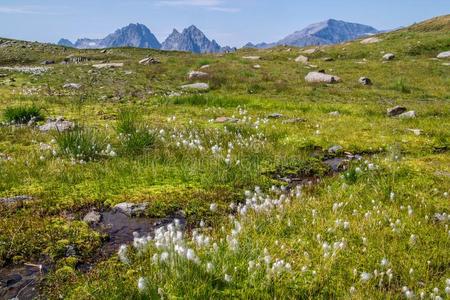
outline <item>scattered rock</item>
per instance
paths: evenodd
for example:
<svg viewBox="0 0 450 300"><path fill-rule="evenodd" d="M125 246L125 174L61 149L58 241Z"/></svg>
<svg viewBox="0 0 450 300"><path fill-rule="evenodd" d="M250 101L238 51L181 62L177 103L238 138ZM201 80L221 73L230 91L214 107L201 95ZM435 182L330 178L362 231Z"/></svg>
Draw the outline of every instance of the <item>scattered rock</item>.
<svg viewBox="0 0 450 300"><path fill-rule="evenodd" d="M210 65L204 65L199 68L201 69L206 69L210 68Z"/></svg>
<svg viewBox="0 0 450 300"><path fill-rule="evenodd" d="M336 117L340 116L340 112L338 111L332 111L334 112L330 112L329 115L332 116Z"/></svg>
<svg viewBox="0 0 450 300"><path fill-rule="evenodd" d="M118 212L120 212L130 217L138 216L143 214L147 208L148 207L148 203L137 204L133 203L123 202L125 203L120 203L115 206L114 205L114 210Z"/></svg>
<svg viewBox="0 0 450 300"><path fill-rule="evenodd" d="M311 83L331 83L329 84L337 83L341 81L340 77L334 76L335 75L330 75L319 72L309 72L305 78L306 82Z"/></svg>
<svg viewBox="0 0 450 300"><path fill-rule="evenodd" d="M67 64L71 63L78 64L82 63L87 62L91 59L90 58L81 56L77 56L71 55L67 57L66 57L63 62Z"/></svg>
<svg viewBox="0 0 450 300"><path fill-rule="evenodd" d="M359 83L363 85L372 85L372 83L371 79L370 79L367 77L362 77L360 78L359 79Z"/></svg>
<svg viewBox="0 0 450 300"><path fill-rule="evenodd" d="M273 119L278 119L283 117L283 115L279 113L273 113L269 115L268 114L268 118Z"/></svg>
<svg viewBox="0 0 450 300"><path fill-rule="evenodd" d="M328 153L332 154L336 154L340 152L342 152L343 148L343 147L339 145L334 145L336 146L333 146L328 149Z"/></svg>
<svg viewBox="0 0 450 300"><path fill-rule="evenodd" d="M407 108L402 106L395 106L397 107L389 108L387 111L387 115L390 117L392 117L400 115L403 113L405 113L407 110Z"/></svg>
<svg viewBox="0 0 450 300"><path fill-rule="evenodd" d="M63 88L68 89L80 89L82 85L81 84L73 83L66 83L68 84L64 84L63 87Z"/></svg>
<svg viewBox="0 0 450 300"><path fill-rule="evenodd" d="M53 60L46 60L41 63L43 65L50 65L55 64L55 61Z"/></svg>
<svg viewBox="0 0 450 300"><path fill-rule="evenodd" d="M383 41L380 38L376 37L370 37L365 39L364 39L359 43L364 44L370 44L377 43Z"/></svg>
<svg viewBox="0 0 450 300"><path fill-rule="evenodd" d="M244 58L242 59L251 60L259 60L262 58L259 56L245 56L241 58Z"/></svg>
<svg viewBox="0 0 450 300"><path fill-rule="evenodd" d="M259 69L262 67L258 64L257 64L252 67L255 69Z"/></svg>
<svg viewBox="0 0 450 300"><path fill-rule="evenodd" d="M323 61L328 62L334 61L334 58L329 57L325 57L324 59L323 57Z"/></svg>
<svg viewBox="0 0 450 300"><path fill-rule="evenodd" d="M0 198L0 204L4 204L9 205L19 203L27 202L33 200L33 197L25 195L19 195L21 196L17 196L6 198Z"/></svg>
<svg viewBox="0 0 450 300"><path fill-rule="evenodd" d="M53 130L57 130L58 132L62 132L73 129L75 126L74 122L66 121L63 117L59 117L55 119L48 119L46 124L39 126L39 130L43 132L47 132Z"/></svg>
<svg viewBox="0 0 450 300"><path fill-rule="evenodd" d="M240 120L236 118L224 117L219 117L214 120L215 123L236 123Z"/></svg>
<svg viewBox="0 0 450 300"><path fill-rule="evenodd" d="M139 64L144 65L156 64L160 64L160 61L156 59L151 57L146 57L148 58L145 58L139 61Z"/></svg>
<svg viewBox="0 0 450 300"><path fill-rule="evenodd" d="M188 78L189 80L206 79L209 77L209 74L204 72L196 71L192 71L188 73Z"/></svg>
<svg viewBox="0 0 450 300"><path fill-rule="evenodd" d="M87 224L94 225L100 223L102 215L96 211L90 211L88 214L87 213L83 219L83 221L87 223Z"/></svg>
<svg viewBox="0 0 450 300"><path fill-rule="evenodd" d="M308 63L309 59L308 57L302 55L298 56L295 60L295 62L303 63L304 64Z"/></svg>
<svg viewBox="0 0 450 300"><path fill-rule="evenodd" d="M437 55L437 58L443 59L444 58L450 58L450 51L444 51L446 52L442 52Z"/></svg>
<svg viewBox="0 0 450 300"><path fill-rule="evenodd" d="M6 74L1 73L0 76L0 78L3 78L9 76Z"/></svg>
<svg viewBox="0 0 450 300"><path fill-rule="evenodd" d="M313 54L319 51L317 48L311 48L313 49L308 49L303 51L303 53L308 54Z"/></svg>
<svg viewBox="0 0 450 300"><path fill-rule="evenodd" d="M417 116L415 111L408 111L403 113L399 115L398 114L398 118L405 119L409 119L416 118L416 116Z"/></svg>
<svg viewBox="0 0 450 300"><path fill-rule="evenodd" d="M391 60L395 59L395 55L391 53L388 53L383 56L383 60L387 61L391 61Z"/></svg>
<svg viewBox="0 0 450 300"><path fill-rule="evenodd" d="M124 63L103 63L101 64L95 64L91 67L98 69L103 69L116 68L120 68L124 66Z"/></svg>
<svg viewBox="0 0 450 300"><path fill-rule="evenodd" d="M181 86L182 89L189 90L208 90L209 88L209 84L205 83L195 83L193 84L189 84Z"/></svg>

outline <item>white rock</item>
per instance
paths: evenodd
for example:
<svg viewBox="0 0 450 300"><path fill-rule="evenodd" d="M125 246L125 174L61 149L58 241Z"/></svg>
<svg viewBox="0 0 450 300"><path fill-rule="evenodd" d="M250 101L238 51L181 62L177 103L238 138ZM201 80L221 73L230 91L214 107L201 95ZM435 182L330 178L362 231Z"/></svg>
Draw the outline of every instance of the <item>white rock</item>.
<svg viewBox="0 0 450 300"><path fill-rule="evenodd" d="M114 68L119 68L124 66L124 63L105 63L101 64L94 64L93 67L97 69Z"/></svg>
<svg viewBox="0 0 450 300"><path fill-rule="evenodd" d="M439 59L446 58L450 58L450 51L445 51L447 52L442 52L436 56L438 57L436 58L441 58Z"/></svg>
<svg viewBox="0 0 450 300"><path fill-rule="evenodd" d="M63 87L63 88L68 89L80 89L82 85L81 84L73 83L66 83L68 84L64 84Z"/></svg>
<svg viewBox="0 0 450 300"><path fill-rule="evenodd" d="M244 58L242 59L253 60L259 60L262 58L259 56L245 56L241 58Z"/></svg>
<svg viewBox="0 0 450 300"><path fill-rule="evenodd" d="M204 72L196 71L192 71L188 73L188 79L191 80L201 79L205 79L209 77L209 74Z"/></svg>
<svg viewBox="0 0 450 300"><path fill-rule="evenodd" d="M368 44L377 43L382 41L380 38L376 37L370 37L365 39L364 39L359 43L364 44Z"/></svg>
<svg viewBox="0 0 450 300"><path fill-rule="evenodd" d="M298 56L295 60L295 62L297 62L305 64L309 61L309 58L305 56L302 55Z"/></svg>
<svg viewBox="0 0 450 300"><path fill-rule="evenodd" d="M311 83L336 83L341 81L340 77L332 75L325 74L320 72L309 72L305 78L306 82Z"/></svg>
<svg viewBox="0 0 450 300"><path fill-rule="evenodd" d="M393 60L395 57L396 56L392 53L388 53L383 56L383 60L388 61Z"/></svg>
<svg viewBox="0 0 450 300"><path fill-rule="evenodd" d="M189 90L208 90L209 88L209 84L205 83L195 83L193 84L189 84L181 86L182 89Z"/></svg>
<svg viewBox="0 0 450 300"><path fill-rule="evenodd" d="M303 51L303 53L308 54L313 54L319 51L317 48L311 48L313 49L308 49Z"/></svg>
<svg viewBox="0 0 450 300"><path fill-rule="evenodd" d="M414 111L408 111L406 112L405 112L399 115L398 118L407 119L417 118L416 117L416 112Z"/></svg>

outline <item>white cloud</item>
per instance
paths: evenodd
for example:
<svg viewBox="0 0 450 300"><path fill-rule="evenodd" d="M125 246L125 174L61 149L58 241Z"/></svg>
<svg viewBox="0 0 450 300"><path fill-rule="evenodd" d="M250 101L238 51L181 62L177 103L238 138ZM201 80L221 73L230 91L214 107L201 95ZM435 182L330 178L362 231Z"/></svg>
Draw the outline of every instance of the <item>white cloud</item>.
<svg viewBox="0 0 450 300"><path fill-rule="evenodd" d="M51 12L47 9L43 7L37 6L10 6L0 5L0 14L23 14L50 15L59 15L59 13Z"/></svg>
<svg viewBox="0 0 450 300"><path fill-rule="evenodd" d="M181 6L187 6L198 7L214 11L226 12L231 13L239 12L240 10L238 8L230 7L225 6L225 1L221 0L161 0L156 3L160 6L174 6L172 7Z"/></svg>

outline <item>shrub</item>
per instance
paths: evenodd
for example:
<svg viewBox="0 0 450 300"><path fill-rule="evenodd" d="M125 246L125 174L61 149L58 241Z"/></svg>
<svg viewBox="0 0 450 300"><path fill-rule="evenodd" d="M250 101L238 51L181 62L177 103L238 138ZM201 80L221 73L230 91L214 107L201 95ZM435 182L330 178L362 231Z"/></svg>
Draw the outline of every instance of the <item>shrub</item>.
<svg viewBox="0 0 450 300"><path fill-rule="evenodd" d="M120 112L118 119L117 128L117 132L119 133L123 152L129 154L140 154L152 148L154 144L156 139L155 134L148 129L138 124L138 114L133 110L125 109Z"/></svg>
<svg viewBox="0 0 450 300"><path fill-rule="evenodd" d="M88 161L98 158L101 156L106 144L105 139L97 132L91 129L87 129L79 127L77 127L71 131L67 131L59 133L56 137L56 141L61 153L72 158L77 159Z"/></svg>
<svg viewBox="0 0 450 300"><path fill-rule="evenodd" d="M4 114L4 119L9 123L21 124L25 124L32 120L33 119L37 121L42 120L43 118L43 114L41 113L41 109L33 105L32 106L28 106L10 107L5 109Z"/></svg>

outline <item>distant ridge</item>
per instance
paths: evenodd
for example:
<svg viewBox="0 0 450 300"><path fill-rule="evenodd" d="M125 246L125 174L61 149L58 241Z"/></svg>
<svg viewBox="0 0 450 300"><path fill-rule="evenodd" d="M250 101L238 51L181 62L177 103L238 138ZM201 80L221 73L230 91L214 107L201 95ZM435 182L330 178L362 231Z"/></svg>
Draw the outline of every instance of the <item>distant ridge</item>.
<svg viewBox="0 0 450 300"><path fill-rule="evenodd" d="M162 44L161 49L164 50L168 50L187 51L195 53L215 53L232 51L233 49L229 47L222 48L215 40L209 40L202 31L201 31L195 26L193 25L183 30L180 34L175 28L169 36Z"/></svg>
<svg viewBox="0 0 450 300"><path fill-rule="evenodd" d="M265 43L255 44L249 43L243 47L246 48L268 48L283 45L303 47L308 46L319 45L336 44L355 39L364 36L378 33L379 31L371 26L355 23L346 22L333 19L330 19L319 23L312 24L303 29L292 34L274 43Z"/></svg>
<svg viewBox="0 0 450 300"><path fill-rule="evenodd" d="M58 45L77 48L81 49L102 48L125 47L151 48L156 49L160 49L161 45L152 32L144 25L138 23L136 24L131 24L116 31L103 39L89 39L87 38L79 39L74 43L66 39L61 39L58 43Z"/></svg>

